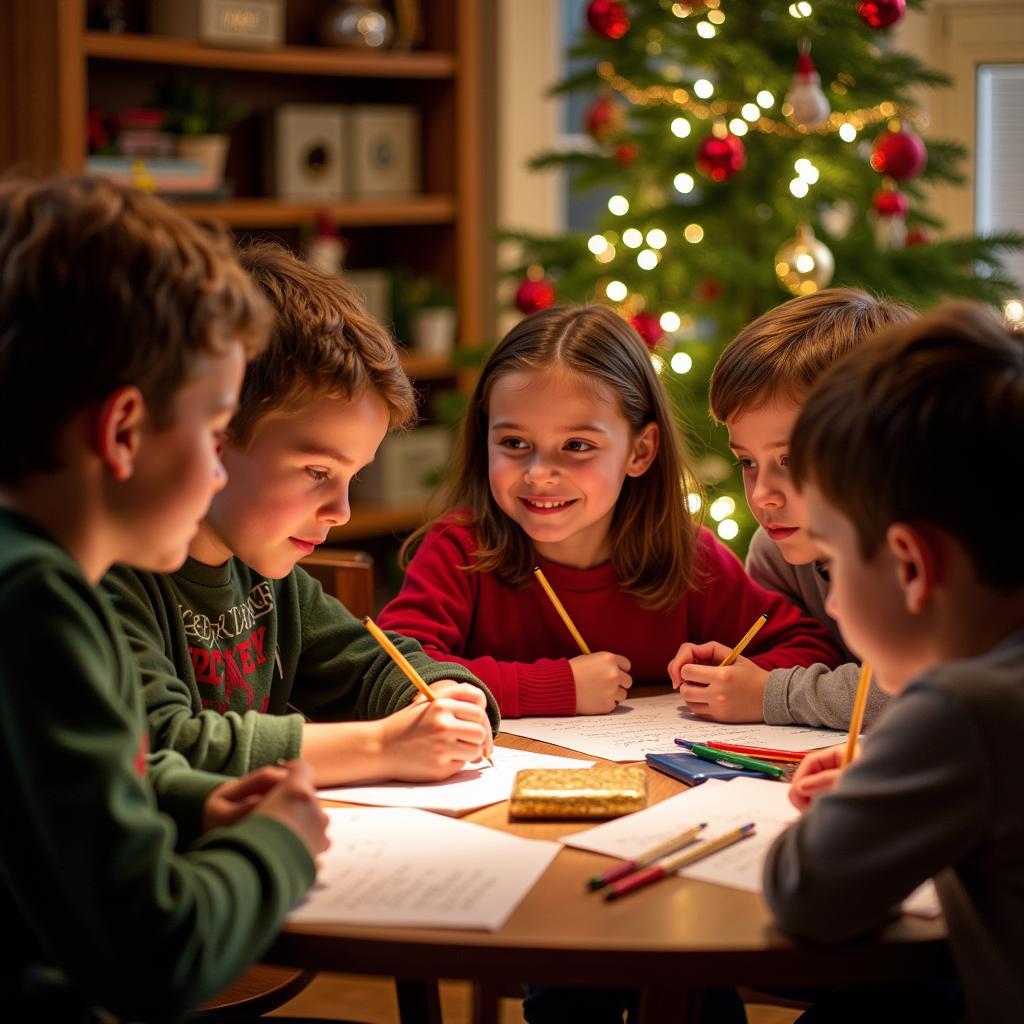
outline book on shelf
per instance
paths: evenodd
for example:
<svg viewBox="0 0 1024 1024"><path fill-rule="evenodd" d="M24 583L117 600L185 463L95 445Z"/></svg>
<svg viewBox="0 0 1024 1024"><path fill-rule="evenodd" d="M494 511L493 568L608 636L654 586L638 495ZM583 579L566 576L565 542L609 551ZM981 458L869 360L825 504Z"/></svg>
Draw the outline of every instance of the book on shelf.
<svg viewBox="0 0 1024 1024"><path fill-rule="evenodd" d="M203 195L225 198L223 181L198 161L174 157L148 158L124 156L91 156L86 159L85 169L87 173L106 177L119 184L139 187L162 195L171 194L193 198Z"/></svg>

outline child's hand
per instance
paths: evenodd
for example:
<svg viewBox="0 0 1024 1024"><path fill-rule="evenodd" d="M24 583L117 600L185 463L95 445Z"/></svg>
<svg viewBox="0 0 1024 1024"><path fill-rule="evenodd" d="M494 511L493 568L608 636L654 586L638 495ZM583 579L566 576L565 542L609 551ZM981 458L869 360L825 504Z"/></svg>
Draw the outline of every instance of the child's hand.
<svg viewBox="0 0 1024 1024"><path fill-rule="evenodd" d="M589 655L580 655L569 660L575 683L577 714L604 714L613 711L617 705L628 697L628 691L632 684L632 678L628 675L631 665L627 658L607 652L596 652Z"/></svg>
<svg viewBox="0 0 1024 1024"><path fill-rule="evenodd" d="M204 803L202 818L203 832L232 824L252 811L269 790L286 778L287 772L285 768L277 766L266 766L235 780L223 783L211 792Z"/></svg>
<svg viewBox="0 0 1024 1024"><path fill-rule="evenodd" d="M830 792L836 785L842 772L841 764L845 743L812 751L805 756L794 774L788 795L791 803L801 812L805 811L815 797L823 793Z"/></svg>
<svg viewBox="0 0 1024 1024"><path fill-rule="evenodd" d="M493 740L482 691L467 684L465 688L476 692L481 699L445 697L433 702L417 701L380 721L383 769L387 778L409 781L437 781L447 778L469 763L478 760L493 749Z"/></svg>
<svg viewBox="0 0 1024 1024"><path fill-rule="evenodd" d="M731 649L715 641L702 644L683 643L667 668L673 688L677 689L691 711L700 718L733 723L763 721L763 694L768 672L742 656L729 666L721 668L720 663L730 654Z"/></svg>
<svg viewBox="0 0 1024 1024"><path fill-rule="evenodd" d="M313 771L308 763L301 761L292 761L283 766L284 778L267 793L251 812L274 818L296 833L313 856L326 850L330 844L326 831L329 820L321 806L313 782Z"/></svg>

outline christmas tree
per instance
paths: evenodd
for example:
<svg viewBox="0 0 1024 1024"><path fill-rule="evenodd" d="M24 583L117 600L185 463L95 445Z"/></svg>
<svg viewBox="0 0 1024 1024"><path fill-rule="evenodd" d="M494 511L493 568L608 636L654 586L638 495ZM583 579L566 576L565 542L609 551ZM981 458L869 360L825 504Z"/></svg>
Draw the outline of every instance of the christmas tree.
<svg viewBox="0 0 1024 1024"><path fill-rule="evenodd" d="M923 182L961 182L962 147L919 135L924 123L914 90L949 85L947 78L887 44L886 31L904 15L905 0L802 0L788 5L757 0L642 0L589 0L586 29L571 52L574 71L554 92L595 96L586 114L587 148L541 154L533 165L568 168L574 188L612 190L606 209L589 231L549 237L507 232L521 243L522 262L509 272L520 281L515 302L524 313L558 302L608 302L629 318L648 345L675 404L707 489L707 511L721 536L743 551L753 527L724 435L707 416L708 377L722 347L752 318L790 297L828 286L855 286L925 307L947 296L963 296L997 304L1015 289L1000 265L999 252L1023 243L1017 234L936 240L941 222L929 212ZM690 495L691 510L699 508L700 496Z"/></svg>

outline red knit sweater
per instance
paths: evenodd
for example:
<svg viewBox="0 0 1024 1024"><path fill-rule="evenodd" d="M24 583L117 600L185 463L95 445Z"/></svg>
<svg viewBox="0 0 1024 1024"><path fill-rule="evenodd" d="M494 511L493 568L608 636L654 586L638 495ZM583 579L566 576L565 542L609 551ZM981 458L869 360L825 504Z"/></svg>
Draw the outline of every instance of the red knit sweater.
<svg viewBox="0 0 1024 1024"><path fill-rule="evenodd" d="M431 528L410 563L399 595L378 615L378 625L418 640L429 655L466 665L492 690L503 716L568 715L575 713L575 687L569 659L581 653L538 583L514 590L491 573L465 571L477 546L474 530L445 520ZM697 551L697 574L707 582L667 609L651 610L619 589L611 563L587 570L572 569L540 558L539 563L591 651L612 651L629 659L634 682L667 682L667 665L683 642L717 641L733 646L762 612L768 611L769 619L744 653L766 670L822 662L833 668L840 660L824 626L806 616L786 598L751 581L737 558L706 529L701 529Z"/></svg>

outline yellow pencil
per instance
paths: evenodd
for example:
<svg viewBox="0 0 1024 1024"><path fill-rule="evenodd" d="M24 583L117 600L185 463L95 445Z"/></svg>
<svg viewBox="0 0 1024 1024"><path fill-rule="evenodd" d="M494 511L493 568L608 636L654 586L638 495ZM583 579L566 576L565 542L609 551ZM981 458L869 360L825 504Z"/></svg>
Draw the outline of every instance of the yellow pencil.
<svg viewBox="0 0 1024 1024"><path fill-rule="evenodd" d="M862 665L855 697L848 737L841 761L841 767L844 768L853 761L856 750L857 742L862 726L872 671L869 663L865 661Z"/></svg>
<svg viewBox="0 0 1024 1024"><path fill-rule="evenodd" d="M737 659L746 647L768 620L768 614L766 611L757 619L739 642L725 658L720 664L721 667L732 665Z"/></svg>
<svg viewBox="0 0 1024 1024"><path fill-rule="evenodd" d="M584 655L588 655L592 653L546 578L543 572L539 566L535 566L533 571L554 607Z"/></svg>
<svg viewBox="0 0 1024 1024"><path fill-rule="evenodd" d="M365 626L384 650L413 685L432 703L437 701L437 697L416 670L400 651L370 617L366 616L363 620ZM494 763L491 757L485 754L485 758L493 768Z"/></svg>

